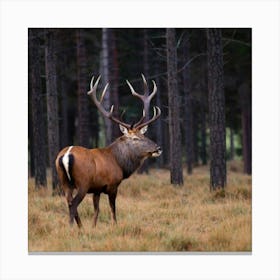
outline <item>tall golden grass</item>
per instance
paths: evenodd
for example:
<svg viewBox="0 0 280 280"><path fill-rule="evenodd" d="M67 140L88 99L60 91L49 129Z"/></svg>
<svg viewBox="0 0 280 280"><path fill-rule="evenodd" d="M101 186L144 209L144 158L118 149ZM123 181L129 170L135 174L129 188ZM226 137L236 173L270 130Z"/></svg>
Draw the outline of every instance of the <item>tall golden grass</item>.
<svg viewBox="0 0 280 280"><path fill-rule="evenodd" d="M84 228L79 230L77 226L70 227L68 223L68 208L64 197L52 196L50 186L47 190L35 191L33 179L29 179L28 226L29 252L166 252L187 251L210 252L250 252L252 247L251 206L251 177L238 172L239 168L239 163L233 162L228 168L228 177L225 191L209 192L209 172L207 167L195 168L192 176L184 175L184 185L180 187L175 187L169 184L169 172L165 170L151 170L149 175L142 175L134 174L120 185L117 200L117 211L118 225L111 225L110 211L106 195L101 195L99 220L96 228L93 228L93 214L92 195L87 195L78 208Z"/></svg>

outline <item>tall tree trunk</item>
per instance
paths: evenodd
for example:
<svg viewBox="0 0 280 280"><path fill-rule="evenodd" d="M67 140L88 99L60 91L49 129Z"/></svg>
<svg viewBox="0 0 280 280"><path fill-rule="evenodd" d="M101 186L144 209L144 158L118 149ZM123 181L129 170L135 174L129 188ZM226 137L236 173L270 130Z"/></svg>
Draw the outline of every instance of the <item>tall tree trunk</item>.
<svg viewBox="0 0 280 280"><path fill-rule="evenodd" d="M69 96L68 98L67 83L67 74L66 76L67 68L67 53L65 50L65 46L64 42L66 33L65 35L65 29L60 29L58 32L58 50L57 48L59 60L57 60L58 76L58 86L60 106L59 108L60 116L59 124L60 134L60 148L64 147L71 144L71 142L69 138L68 119L68 102Z"/></svg>
<svg viewBox="0 0 280 280"><path fill-rule="evenodd" d="M231 127L230 129L230 160L233 160L235 156L235 152L234 141L234 131Z"/></svg>
<svg viewBox="0 0 280 280"><path fill-rule="evenodd" d="M55 160L57 155L59 151L59 132L58 115L57 92L57 84L56 53L56 30L51 29L47 29L45 36L45 58L46 78L47 100L47 112L48 134L48 140L49 160L49 164L51 169L52 181L53 194L60 193L60 189L58 189L58 180L56 171L55 166Z"/></svg>
<svg viewBox="0 0 280 280"><path fill-rule="evenodd" d="M90 146L89 139L90 141L89 122L89 100L87 94L87 89L88 83L87 76L88 78L87 71L87 64L85 44L84 31L83 29L77 29L76 32L77 56L77 65L78 97L78 141L79 145L89 148Z"/></svg>
<svg viewBox="0 0 280 280"><path fill-rule="evenodd" d="M207 152L206 135L206 113L204 109L204 104L202 104L201 109L201 154L200 152L201 156L202 164L205 165L207 164Z"/></svg>
<svg viewBox="0 0 280 280"><path fill-rule="evenodd" d="M31 91L32 119L32 134L33 132L32 142L34 157L34 164L35 186L36 189L47 186L46 179L46 146L44 134L45 134L44 127L44 122L43 115L44 107L42 89L41 83L40 56L40 38L38 33L43 31L41 30L29 28L29 66L31 77L31 87L29 90Z"/></svg>
<svg viewBox="0 0 280 280"><path fill-rule="evenodd" d="M221 29L209 28L207 31L207 40L208 62L208 79L209 101L209 114L210 136L210 153L211 157L210 168L210 189L214 190L218 188L224 188L226 184L226 156L225 121L225 99L224 94L223 71L223 55L222 46Z"/></svg>
<svg viewBox="0 0 280 280"><path fill-rule="evenodd" d="M102 81L104 85L110 81L109 74L110 69L109 56L109 48L110 36L110 32L108 28L103 28L102 31L102 56L101 60L103 77ZM106 145L109 145L112 141L112 122L108 118L104 118L105 131ZM109 86L103 100L104 107L107 111L108 110L110 109L111 101L111 86Z"/></svg>
<svg viewBox="0 0 280 280"><path fill-rule="evenodd" d="M182 159L181 139L180 122L180 104L181 104L178 90L177 79L177 55L175 33L175 29L171 28L166 28L167 54L167 61L168 83L168 91L169 123L170 145L170 163L171 179L171 183L175 185L183 185Z"/></svg>
<svg viewBox="0 0 280 280"><path fill-rule="evenodd" d="M247 82L244 82L239 88L239 94L241 102L242 110L242 147L243 153L244 169L244 173L246 173L250 175L252 172L252 113L251 94L251 90Z"/></svg>
<svg viewBox="0 0 280 280"><path fill-rule="evenodd" d="M71 144L71 142L69 138L68 111L68 102L67 85L66 81L62 76L63 81L62 79L60 84L61 102L61 129L60 146L61 148L67 146Z"/></svg>
<svg viewBox="0 0 280 280"><path fill-rule="evenodd" d="M184 101L184 111L185 119L184 123L186 154L186 158L187 170L188 174L192 174L193 154L193 129L192 106L192 99L190 89L190 67L189 65L184 69L183 74L183 79ZM190 54L190 40L188 31L186 31L185 36L185 40L183 48L183 61L185 62L189 61L190 57L189 52Z"/></svg>
<svg viewBox="0 0 280 280"><path fill-rule="evenodd" d="M143 67L144 73L143 73L147 78L149 75L149 60L148 41L148 33L147 29L143 29ZM149 172L149 167L148 169L149 163L149 159L145 161L144 162L140 168L139 167L138 173L141 174L145 173L148 174ZM149 103L145 103L144 105L144 109L146 113L144 120L145 121L147 121L149 118L149 113L150 105ZM150 135L149 129L146 134L148 138Z"/></svg>
<svg viewBox="0 0 280 280"><path fill-rule="evenodd" d="M208 100L207 96L208 90L207 84L208 80L207 76L208 74L207 69L208 71L207 64L207 60L206 58L203 64L203 70L202 72L203 74L202 93L201 115L201 157L202 163L203 165L207 165L207 156L208 158L207 149L207 116Z"/></svg>
<svg viewBox="0 0 280 280"><path fill-rule="evenodd" d="M148 31L147 29L143 29L143 65L144 75L147 76L149 75L149 55L148 38Z"/></svg>
<svg viewBox="0 0 280 280"><path fill-rule="evenodd" d="M114 103L114 112L118 113L119 109L119 98L118 85L119 76L118 53L118 47L117 49L115 30L113 29L108 29L110 41L109 42L110 49L109 50L109 79L111 87L111 96L110 98L113 105ZM116 125L112 125L112 140L113 140L120 136L120 131L118 126Z"/></svg>
<svg viewBox="0 0 280 280"><path fill-rule="evenodd" d="M193 166L197 166L199 162L199 155L198 136L199 128L198 123L199 125L198 107L199 109L198 103L196 100L192 100L192 109L193 107L192 114L192 124L193 122L192 131L192 143L193 147L192 160Z"/></svg>
<svg viewBox="0 0 280 280"><path fill-rule="evenodd" d="M34 159L35 155L34 146L34 142L33 137L34 139L33 132L33 126L32 119L33 119L32 115L32 111L30 108L31 106L32 108L32 95L30 99L31 91L31 84L30 82L28 86L29 90L29 101L31 98L31 104L29 104L29 109L31 116L29 114L28 118L28 145L29 157L28 176L33 177L35 177L35 170ZM29 79L31 79L31 74L29 71ZM30 65L29 68L30 70ZM30 60L29 61L30 63Z"/></svg>

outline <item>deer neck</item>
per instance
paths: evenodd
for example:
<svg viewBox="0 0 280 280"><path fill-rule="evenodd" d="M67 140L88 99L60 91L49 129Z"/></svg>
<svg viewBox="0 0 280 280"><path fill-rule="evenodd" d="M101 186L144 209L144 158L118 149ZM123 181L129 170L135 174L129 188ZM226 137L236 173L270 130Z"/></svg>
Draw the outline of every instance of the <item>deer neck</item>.
<svg viewBox="0 0 280 280"><path fill-rule="evenodd" d="M116 140L116 141L112 143L109 147L112 151L112 153L114 156L117 162L121 168L123 172L123 175L124 179L127 178L140 167L144 159L140 156L136 154L134 150L128 147L125 142L123 142Z"/></svg>

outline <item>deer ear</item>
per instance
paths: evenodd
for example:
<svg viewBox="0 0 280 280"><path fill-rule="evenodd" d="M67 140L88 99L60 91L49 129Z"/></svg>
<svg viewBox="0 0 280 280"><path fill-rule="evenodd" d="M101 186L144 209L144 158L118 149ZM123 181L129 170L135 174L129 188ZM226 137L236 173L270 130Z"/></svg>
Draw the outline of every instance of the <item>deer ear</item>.
<svg viewBox="0 0 280 280"><path fill-rule="evenodd" d="M147 132L148 126L147 124L145 127L144 125L144 127L140 129L140 133L143 134L145 134L146 130Z"/></svg>
<svg viewBox="0 0 280 280"><path fill-rule="evenodd" d="M128 132L127 128L121 125L119 125L120 131L125 135L129 134L128 133Z"/></svg>

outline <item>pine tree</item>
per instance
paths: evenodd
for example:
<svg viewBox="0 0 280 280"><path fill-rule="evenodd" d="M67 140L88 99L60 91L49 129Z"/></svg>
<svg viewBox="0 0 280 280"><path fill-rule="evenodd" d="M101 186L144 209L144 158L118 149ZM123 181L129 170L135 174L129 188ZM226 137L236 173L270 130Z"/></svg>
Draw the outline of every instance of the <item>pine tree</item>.
<svg viewBox="0 0 280 280"><path fill-rule="evenodd" d="M44 107L41 80L41 72L40 65L41 61L40 54L40 34L43 30L30 28L29 31L29 62L30 78L31 84L30 84L32 112L32 132L33 136L32 138L34 161L34 165L35 187L37 189L47 186L46 177L46 146L44 134L44 115L42 112L44 111Z"/></svg>
<svg viewBox="0 0 280 280"><path fill-rule="evenodd" d="M225 124L225 100L224 93L223 70L223 59L222 42L221 29L209 28L207 31L207 40L208 62L208 79L209 101L209 115L210 137L210 156L211 160L210 165L210 189L214 190L218 188L224 188L226 184L226 159Z"/></svg>
<svg viewBox="0 0 280 280"><path fill-rule="evenodd" d="M46 78L47 100L47 115L48 137L49 163L51 170L52 182L53 194L60 193L60 189L57 189L58 185L58 179L55 166L55 160L57 155L59 151L59 135L58 112L57 87L57 72L56 65L57 55L56 42L57 30L53 29L46 29L45 38L45 62Z"/></svg>
<svg viewBox="0 0 280 280"><path fill-rule="evenodd" d="M181 104L178 90L177 79L177 55L175 33L175 29L171 28L167 28L166 32L167 48L167 61L168 83L168 106L169 110L168 113L169 123L170 145L170 164L171 180L171 184L176 185L183 185L182 159L181 137L180 124L180 104Z"/></svg>
<svg viewBox="0 0 280 280"><path fill-rule="evenodd" d="M88 85L87 61L86 54L84 29L76 29L76 36L77 58L77 71L78 93L78 141L79 145L89 148L90 146L89 139L90 141L89 122L89 100L87 95Z"/></svg>

